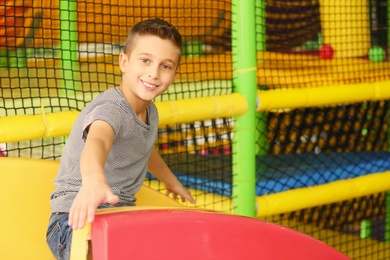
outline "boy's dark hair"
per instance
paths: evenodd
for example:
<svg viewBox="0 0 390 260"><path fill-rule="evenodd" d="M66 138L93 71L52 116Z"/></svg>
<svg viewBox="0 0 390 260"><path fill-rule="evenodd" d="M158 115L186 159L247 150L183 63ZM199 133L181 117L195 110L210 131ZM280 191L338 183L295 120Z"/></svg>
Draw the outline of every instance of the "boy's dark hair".
<svg viewBox="0 0 390 260"><path fill-rule="evenodd" d="M171 24L163 20L158 18L153 19L145 20L138 23L133 26L129 32L124 46L124 53L129 54L132 48L134 39L138 36L143 35L149 35L158 36L159 38L169 40L181 51L182 43L182 39L181 35L177 29Z"/></svg>

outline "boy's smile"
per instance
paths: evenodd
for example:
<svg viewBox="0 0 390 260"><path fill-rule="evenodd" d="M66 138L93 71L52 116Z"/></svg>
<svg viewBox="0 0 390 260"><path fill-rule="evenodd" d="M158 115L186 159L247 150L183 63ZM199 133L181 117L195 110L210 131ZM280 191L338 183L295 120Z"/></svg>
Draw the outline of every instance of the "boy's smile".
<svg viewBox="0 0 390 260"><path fill-rule="evenodd" d="M141 80L144 84L146 87L150 88L154 88L157 86L150 84L149 84Z"/></svg>
<svg viewBox="0 0 390 260"><path fill-rule="evenodd" d="M146 35L141 35L136 38L133 49L130 54L121 53L119 61L123 77L122 83L120 87L126 98L132 106L135 111L145 109L148 104L156 97L164 93L172 82L173 82L178 71L178 66L180 53L180 49L169 40L162 39L156 36Z"/></svg>

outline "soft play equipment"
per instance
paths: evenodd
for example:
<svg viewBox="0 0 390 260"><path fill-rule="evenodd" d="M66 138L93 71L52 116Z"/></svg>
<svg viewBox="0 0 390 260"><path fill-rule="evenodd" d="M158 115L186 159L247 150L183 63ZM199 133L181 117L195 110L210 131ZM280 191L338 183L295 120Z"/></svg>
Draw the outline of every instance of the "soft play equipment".
<svg viewBox="0 0 390 260"><path fill-rule="evenodd" d="M53 181L59 166L59 161L37 159L15 158L4 157L0 159L0 195L3 199L0 217L0 223L2 223L3 227L0 233L0 259L9 260L41 260L54 259L49 249L46 244L45 238L48 222L50 215L50 207L49 203L51 191L55 189ZM161 193L145 186L144 185L137 195L137 204L141 206L161 206L180 207L180 204Z"/></svg>
<svg viewBox="0 0 390 260"><path fill-rule="evenodd" d="M271 223L247 217L194 209L179 208L169 209L150 208L142 209L133 206L127 211L123 211L111 213L107 211L103 214L98 214L91 226L87 226L87 231L79 230L74 233L71 259L86 259L86 242L90 237L92 248L93 260L103 260L113 259L117 260L134 259L184 259L188 260L211 259L215 260L244 259L265 259L280 260L284 259L317 260L345 260L349 258L331 247L311 237L293 230Z"/></svg>
<svg viewBox="0 0 390 260"><path fill-rule="evenodd" d="M348 258L328 245L299 232L270 223L251 218L195 209L189 209L159 192L144 186L137 195L137 207L100 210L93 224L75 232L72 244L72 260L87 259L87 240L91 239L93 259L146 259L240 259L257 259L262 256L271 259L338 259L343 260ZM0 158L0 194L4 200L0 220L4 227L0 235L0 259L53 259L45 241L45 234L50 213L49 200L50 193L54 188L53 181L59 165L58 161L37 159L11 158ZM19 246L23 244L23 251Z"/></svg>

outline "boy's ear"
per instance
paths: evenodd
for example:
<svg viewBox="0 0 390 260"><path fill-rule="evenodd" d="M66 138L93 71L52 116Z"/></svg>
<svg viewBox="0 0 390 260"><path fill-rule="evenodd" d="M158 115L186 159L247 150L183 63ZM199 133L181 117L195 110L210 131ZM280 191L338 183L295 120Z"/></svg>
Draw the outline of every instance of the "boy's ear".
<svg viewBox="0 0 390 260"><path fill-rule="evenodd" d="M172 84L176 78L179 73L180 75L180 73L179 69L177 69L171 83Z"/></svg>
<svg viewBox="0 0 390 260"><path fill-rule="evenodd" d="M126 65L128 61L128 57L125 53L121 52L123 53L120 53L119 58L119 65L122 73L125 72L126 68Z"/></svg>

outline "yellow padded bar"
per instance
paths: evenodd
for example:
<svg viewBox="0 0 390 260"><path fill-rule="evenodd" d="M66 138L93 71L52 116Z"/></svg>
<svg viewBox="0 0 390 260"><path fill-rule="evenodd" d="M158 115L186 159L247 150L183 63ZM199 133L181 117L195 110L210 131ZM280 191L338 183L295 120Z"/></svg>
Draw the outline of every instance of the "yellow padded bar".
<svg viewBox="0 0 390 260"><path fill-rule="evenodd" d="M169 125L180 123L193 122L198 120L202 120L219 118L237 116L245 113L248 107L246 100L241 94L233 94L210 97L206 97L172 101L156 102L160 117L159 122L160 126ZM79 113L78 111L63 111L46 114L34 115L21 115L4 117L0 118L0 143L15 142L40 138L64 136L68 136L75 120Z"/></svg>
<svg viewBox="0 0 390 260"><path fill-rule="evenodd" d="M334 85L322 87L295 89L279 89L264 91L258 91L259 102L257 110L260 111L269 111L275 109L289 109L341 104L357 102L372 101L390 99L390 89L389 87L390 81L380 81L378 82L354 84L338 85Z"/></svg>
<svg viewBox="0 0 390 260"><path fill-rule="evenodd" d="M390 181L386 181L390 179L390 171L387 171L344 180L336 181L326 184L315 186L291 190L274 194L259 196L256 198L256 202L258 209L256 217L262 217L276 215L282 213L290 212L306 208L328 204L341 201L386 191L390 189Z"/></svg>

